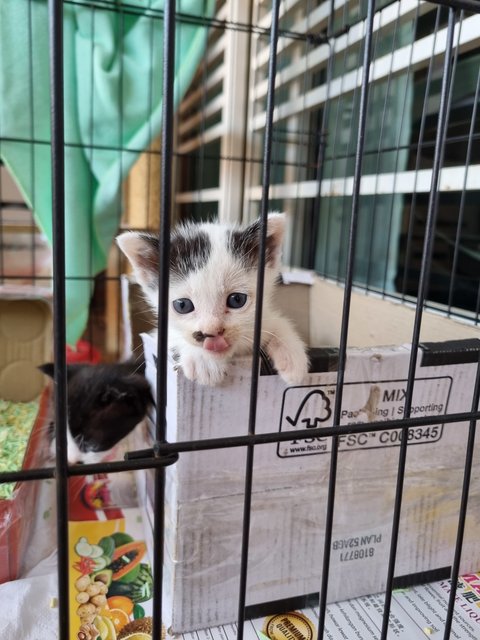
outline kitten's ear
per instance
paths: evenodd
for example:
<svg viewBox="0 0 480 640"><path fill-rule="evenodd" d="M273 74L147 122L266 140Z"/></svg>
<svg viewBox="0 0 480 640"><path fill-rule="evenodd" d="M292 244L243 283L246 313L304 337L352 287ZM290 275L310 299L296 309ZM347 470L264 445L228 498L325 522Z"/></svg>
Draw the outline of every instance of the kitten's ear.
<svg viewBox="0 0 480 640"><path fill-rule="evenodd" d="M38 369L48 376L53 380L54 376L55 366L53 362L48 362L50 363L45 363L39 366L38 365ZM67 379L69 380L81 369L83 365L67 365Z"/></svg>
<svg viewBox="0 0 480 640"><path fill-rule="evenodd" d="M50 362L51 363L45 363L39 366L38 365L38 369L48 376L53 379L54 375L54 363Z"/></svg>
<svg viewBox="0 0 480 640"><path fill-rule="evenodd" d="M268 264L273 267L279 268L281 259L283 240L285 231L286 217L284 213L272 213L268 215L267 228L267 254Z"/></svg>
<svg viewBox="0 0 480 640"><path fill-rule="evenodd" d="M261 223L259 218L244 229L239 230L235 230L231 233L230 246L233 254L239 256L245 263L248 267L255 268L258 266L258 261ZM267 224L266 247L266 262L267 266L277 270L280 266L281 253L285 226L285 215L280 213L273 213L268 215Z"/></svg>
<svg viewBox="0 0 480 640"><path fill-rule="evenodd" d="M267 224L266 247L266 265L277 270L280 266L285 226L285 214L281 213L272 213L268 215ZM256 220L248 229L254 230L257 240L257 253L260 234L260 220Z"/></svg>
<svg viewBox="0 0 480 640"><path fill-rule="evenodd" d="M133 232L126 232L116 237L116 242L131 264L138 283L145 289L156 289L158 280L159 256L159 247L158 238L150 234Z"/></svg>

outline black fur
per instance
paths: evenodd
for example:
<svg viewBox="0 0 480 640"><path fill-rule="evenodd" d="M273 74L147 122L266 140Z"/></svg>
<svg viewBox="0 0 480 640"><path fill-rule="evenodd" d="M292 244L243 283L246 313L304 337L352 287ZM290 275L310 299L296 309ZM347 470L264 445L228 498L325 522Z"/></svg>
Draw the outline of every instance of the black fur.
<svg viewBox="0 0 480 640"><path fill-rule="evenodd" d="M200 270L208 261L211 251L211 243L208 234L194 225L177 226L172 232L170 242L170 256L169 260L170 276L175 279L185 279L190 272ZM150 234L141 234L144 244L144 251L137 255L138 266L142 271L146 280L146 285L155 290L158 285L158 281L160 246L158 238Z"/></svg>
<svg viewBox="0 0 480 640"><path fill-rule="evenodd" d="M211 251L211 242L207 233L194 226L190 225L185 227L179 227L172 232L170 248L170 274L172 278L184 279L193 271L199 271L208 261Z"/></svg>
<svg viewBox="0 0 480 640"><path fill-rule="evenodd" d="M260 221L258 220L242 230L233 230L228 232L228 246L232 254L237 258L241 260L245 268L250 269L256 269L258 265L260 241ZM275 238L271 235L267 235L266 242L266 263L271 265L276 249Z"/></svg>
<svg viewBox="0 0 480 640"><path fill-rule="evenodd" d="M135 426L145 417L150 406L154 404L149 384L136 365L131 363L91 365L83 364L67 365L67 376L68 422L71 434L80 450L84 452L92 451L105 452L110 450L132 431ZM51 362L38 367L46 374L53 377L55 367Z"/></svg>

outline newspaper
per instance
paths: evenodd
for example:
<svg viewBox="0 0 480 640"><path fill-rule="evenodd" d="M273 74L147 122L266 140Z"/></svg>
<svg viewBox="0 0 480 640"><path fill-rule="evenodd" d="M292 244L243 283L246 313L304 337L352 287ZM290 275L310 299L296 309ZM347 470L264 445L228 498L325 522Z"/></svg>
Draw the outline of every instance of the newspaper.
<svg viewBox="0 0 480 640"><path fill-rule="evenodd" d="M424 640L428 638L443 638L448 600L451 586L449 580L393 591L388 637L400 640ZM328 640L375 640L380 637L383 613L383 593L328 605L327 609L324 638ZM316 640L318 625L318 608L309 608L299 611L293 611L245 621L244 640ZM480 636L480 573L463 576L458 582L455 610L450 638L454 640L478 640ZM237 636L237 625L231 624L178 635L183 640L234 640Z"/></svg>

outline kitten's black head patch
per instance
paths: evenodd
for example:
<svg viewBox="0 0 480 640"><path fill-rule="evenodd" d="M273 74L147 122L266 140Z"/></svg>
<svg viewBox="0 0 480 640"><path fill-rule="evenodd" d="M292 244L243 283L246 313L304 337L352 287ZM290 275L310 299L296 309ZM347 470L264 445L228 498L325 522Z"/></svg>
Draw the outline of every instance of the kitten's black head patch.
<svg viewBox="0 0 480 640"><path fill-rule="evenodd" d="M258 220L242 230L233 230L228 232L228 246L230 251L236 258L240 259L246 268L256 268L258 264L260 239L260 221ZM277 249L277 242L275 236L271 235L267 235L266 242L266 264L273 264L275 253Z"/></svg>
<svg viewBox="0 0 480 640"><path fill-rule="evenodd" d="M205 265L209 258L211 251L211 243L208 234L197 225L186 225L178 227L172 231L170 241L170 251L169 268L171 277L175 279L184 279L190 272L199 270ZM160 258L160 245L158 237L145 233L129 233L120 235L117 240L120 246L134 267L141 286L156 291L158 286L158 277Z"/></svg>
<svg viewBox="0 0 480 640"><path fill-rule="evenodd" d="M184 279L192 272L197 271L206 265L211 253L211 242L209 236L205 231L194 226L178 227L172 232L170 250L170 273L173 278Z"/></svg>

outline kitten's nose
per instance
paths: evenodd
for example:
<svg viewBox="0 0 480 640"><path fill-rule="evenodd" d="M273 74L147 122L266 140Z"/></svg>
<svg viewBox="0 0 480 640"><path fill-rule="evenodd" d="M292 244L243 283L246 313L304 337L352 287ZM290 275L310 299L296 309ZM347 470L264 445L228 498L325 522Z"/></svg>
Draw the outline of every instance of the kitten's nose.
<svg viewBox="0 0 480 640"><path fill-rule="evenodd" d="M83 461L82 461L80 452L68 451L67 452L67 460L68 464L72 465L75 464L83 464Z"/></svg>
<svg viewBox="0 0 480 640"><path fill-rule="evenodd" d="M224 330L223 328L218 330L214 333L205 333L201 331L196 331L192 334L194 339L198 342L202 342L207 338L213 338L224 335Z"/></svg>

